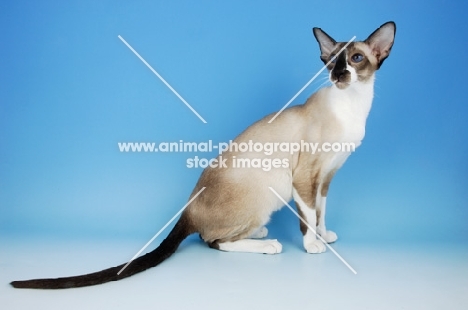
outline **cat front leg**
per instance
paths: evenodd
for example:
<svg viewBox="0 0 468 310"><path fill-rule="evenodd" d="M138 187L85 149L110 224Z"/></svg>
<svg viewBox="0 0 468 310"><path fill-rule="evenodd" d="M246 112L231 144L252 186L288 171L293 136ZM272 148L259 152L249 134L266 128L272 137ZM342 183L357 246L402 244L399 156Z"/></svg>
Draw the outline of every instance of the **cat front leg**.
<svg viewBox="0 0 468 310"><path fill-rule="evenodd" d="M335 242L338 238L335 232L326 229L325 219L326 209L326 203L329 186L332 179L336 171L337 170L332 170L334 171L329 172L321 185L319 190L319 194L317 198L316 211L317 209L317 232L327 243L331 243Z"/></svg>
<svg viewBox="0 0 468 310"><path fill-rule="evenodd" d="M315 196L314 198L305 190L301 193L293 186L293 197L295 201L302 219L306 221L305 224L301 219L300 227L303 234L303 243L304 247L307 252L312 254L325 252L326 248L322 241L320 241L317 237L315 229L317 225L317 215L315 207Z"/></svg>
<svg viewBox="0 0 468 310"><path fill-rule="evenodd" d="M320 195L319 199L318 197L319 203L318 201L316 209L317 219L317 233L321 236L324 241L328 243L332 243L336 241L338 238L336 233L330 230L326 229L325 219L326 203L326 197L324 197Z"/></svg>

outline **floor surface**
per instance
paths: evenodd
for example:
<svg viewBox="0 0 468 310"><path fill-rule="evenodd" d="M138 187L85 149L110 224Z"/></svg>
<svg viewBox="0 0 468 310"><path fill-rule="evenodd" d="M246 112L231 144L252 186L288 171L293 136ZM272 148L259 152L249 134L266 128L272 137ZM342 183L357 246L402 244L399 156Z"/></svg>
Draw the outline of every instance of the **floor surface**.
<svg viewBox="0 0 468 310"><path fill-rule="evenodd" d="M144 240L127 240L123 242L103 240L74 240L43 238L0 238L0 303L3 309L150 309L379 309L468 309L468 247L457 245L355 245L339 241L332 246L357 272L356 276L330 251L317 255L305 254L297 240L283 243L283 254L275 255L225 253L210 249L194 236L184 242L175 255L157 267L121 281L92 287L52 291L14 289L8 285L9 281L40 277L56 277L91 272L122 263L130 258L145 244Z"/></svg>

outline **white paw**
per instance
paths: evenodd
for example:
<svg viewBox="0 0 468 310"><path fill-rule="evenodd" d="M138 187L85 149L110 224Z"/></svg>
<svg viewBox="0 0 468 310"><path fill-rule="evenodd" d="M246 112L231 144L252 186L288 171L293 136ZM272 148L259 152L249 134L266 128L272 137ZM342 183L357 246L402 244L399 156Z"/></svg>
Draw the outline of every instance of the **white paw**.
<svg viewBox="0 0 468 310"><path fill-rule="evenodd" d="M268 234L268 229L265 227L261 227L261 228L252 234L251 238L257 239L261 239L267 236Z"/></svg>
<svg viewBox="0 0 468 310"><path fill-rule="evenodd" d="M276 239L271 239L273 240L265 240L264 242L263 251L261 251L265 254L276 254L281 253L282 249L282 244L277 241Z"/></svg>
<svg viewBox="0 0 468 310"><path fill-rule="evenodd" d="M326 247L323 243L323 242L317 239L318 240L315 240L307 242L304 243L304 246L307 252L308 253L312 254L321 253L326 251Z"/></svg>
<svg viewBox="0 0 468 310"><path fill-rule="evenodd" d="M329 230L324 233L321 233L320 235L327 243L331 243L335 242L338 238L335 232Z"/></svg>

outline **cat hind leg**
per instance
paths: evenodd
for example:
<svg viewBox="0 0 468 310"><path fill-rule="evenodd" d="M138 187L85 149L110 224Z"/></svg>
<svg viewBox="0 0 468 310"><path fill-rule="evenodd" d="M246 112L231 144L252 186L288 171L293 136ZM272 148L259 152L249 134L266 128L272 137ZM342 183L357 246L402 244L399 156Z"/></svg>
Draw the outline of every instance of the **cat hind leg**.
<svg viewBox="0 0 468 310"><path fill-rule="evenodd" d="M249 238L254 239L261 239L267 236L268 234L268 229L264 226L260 228L252 233Z"/></svg>
<svg viewBox="0 0 468 310"><path fill-rule="evenodd" d="M242 239L236 241L217 243L217 249L228 252L244 252L249 253L272 254L276 254L281 253L282 249L282 245L275 239L266 240L246 239Z"/></svg>

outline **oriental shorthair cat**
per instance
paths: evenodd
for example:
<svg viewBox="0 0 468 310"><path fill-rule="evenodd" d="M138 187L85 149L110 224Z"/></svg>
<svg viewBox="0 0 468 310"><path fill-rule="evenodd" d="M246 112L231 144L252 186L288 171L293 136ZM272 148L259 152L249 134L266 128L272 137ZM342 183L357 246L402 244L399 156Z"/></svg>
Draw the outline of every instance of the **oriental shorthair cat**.
<svg viewBox="0 0 468 310"><path fill-rule="evenodd" d="M326 201L330 182L337 171L344 163L352 151L309 152L302 150L295 152L283 152L277 149L269 154L227 149L219 155L226 159L226 167L220 168L207 167L203 172L191 195L199 194L184 211L175 226L164 241L154 250L136 259L121 272L123 265L84 275L52 279L40 279L11 282L14 288L55 289L89 286L122 279L158 265L173 254L187 236L196 233L211 247L223 251L230 251L275 254L282 252L282 245L276 240L263 239L268 232L265 226L269 221L272 213L285 205L279 197L286 201L294 199L300 215L307 223L300 222L300 229L303 235L303 245L307 253L323 253L326 248L323 242L331 243L337 241L337 235L332 231L326 229L325 221ZM331 85L320 89L303 104L287 108L271 122L273 115L269 115L250 126L233 141L238 144L253 141L257 143L299 143L304 141L321 145L328 143L351 143L358 147L364 137L366 120L372 105L375 74L389 55L393 45L396 29L395 22L386 22L363 41L347 43L337 42L320 28L314 28L313 33L319 44L322 60L327 66ZM248 159L261 156L260 160L268 159L282 163L268 170L245 166L236 168L233 160ZM278 196L273 193L273 188Z"/></svg>

